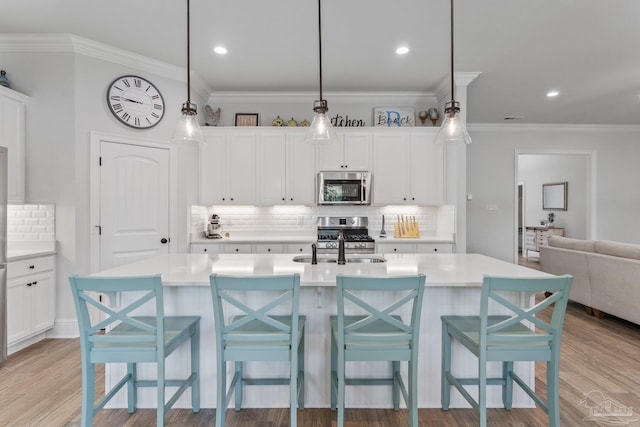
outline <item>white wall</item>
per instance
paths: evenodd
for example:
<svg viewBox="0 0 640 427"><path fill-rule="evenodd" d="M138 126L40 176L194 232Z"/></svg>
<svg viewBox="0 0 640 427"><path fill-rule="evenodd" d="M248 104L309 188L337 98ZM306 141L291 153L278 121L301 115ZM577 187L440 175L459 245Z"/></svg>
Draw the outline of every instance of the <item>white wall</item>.
<svg viewBox="0 0 640 427"><path fill-rule="evenodd" d="M640 228L635 226L640 208L640 192L633 190L640 186L640 169L637 164L640 157L640 127L575 126L511 125L469 125L473 142L467 150L467 192L473 194L473 200L467 202L467 251L481 253L514 262L516 203L516 179L515 156L516 150L534 152L544 150L555 152L580 152L593 151L595 155L595 195L594 206L595 233L589 237L640 244ZM487 210L488 205L494 205L498 210Z"/></svg>
<svg viewBox="0 0 640 427"><path fill-rule="evenodd" d="M56 282L56 324L53 335L64 336L76 331L75 311L68 284L68 277L73 274L90 274L89 241L93 226L89 222L89 152L90 132L95 131L169 141L179 117L181 104L186 100L186 82L73 52L2 52L2 69L11 70L12 88L31 97L27 106L26 157L26 203L54 203L56 207L57 273ZM163 94L167 109L161 123L149 130L138 130L121 125L108 110L105 102L107 85L117 77L126 74L142 75L154 82ZM182 236L188 235L188 206L196 202L197 189L190 187L178 196L185 209L180 209L177 221ZM203 98L192 93L192 101L203 106ZM186 244L178 239L178 243L186 250Z"/></svg>
<svg viewBox="0 0 640 427"><path fill-rule="evenodd" d="M520 154L518 158L518 180L525 183L525 216L526 226L537 226L542 221L547 221L549 212L555 212L554 226L564 228L565 236L574 238L585 239L587 235L587 210L589 209L587 193L588 187L588 178L587 174L589 157L585 155L541 154ZM568 205L566 211L543 211L542 206L542 183L568 182Z"/></svg>

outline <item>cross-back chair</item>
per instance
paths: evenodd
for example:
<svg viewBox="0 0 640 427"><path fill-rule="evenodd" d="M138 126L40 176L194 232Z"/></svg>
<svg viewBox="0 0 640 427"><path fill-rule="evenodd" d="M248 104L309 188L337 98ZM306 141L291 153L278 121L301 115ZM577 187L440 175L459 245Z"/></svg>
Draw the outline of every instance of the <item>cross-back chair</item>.
<svg viewBox="0 0 640 427"><path fill-rule="evenodd" d="M142 387L157 387L157 426L163 426L165 414L187 388L191 387L192 410L198 413L200 409L199 365L199 316L164 317L162 283L160 275L153 276L112 278L71 276L70 282L78 319L82 361L82 405L81 426L86 427L91 426L95 415L122 387L127 386L128 407L129 413L135 412L137 405L137 388ZM113 388L105 393L105 397L94 407L95 372L94 365L101 363L127 363L127 373ZM191 359L190 375L185 380L165 380L165 358L186 341L190 341ZM131 293L132 302L123 307L110 307L99 300L97 293L110 294L121 293ZM136 363L155 362L157 367L157 380L138 380ZM90 306L104 314L104 320L93 322L89 312ZM156 315L137 316L135 311L144 306ZM166 401L165 394L166 387L178 387L177 391Z"/></svg>
<svg viewBox="0 0 640 427"><path fill-rule="evenodd" d="M548 415L550 427L559 427L559 388L558 384L561 334L572 280L570 275L556 277L534 278L517 278L484 276L479 316L442 316L442 356L441 389L442 409L449 410L451 386L455 387L461 394L479 413L481 427L487 426L487 385L498 385L502 387L502 398L505 409L510 410L512 406L513 382L519 385ZM544 402L514 371L514 361L543 361L547 363L547 398ZM459 342L478 358L478 378L457 378L452 374L451 357L451 344L453 339ZM518 292L526 295L547 293L544 299L528 308L521 307L506 298L506 292ZM495 378L487 378L487 363L492 361L502 362L502 376ZM551 307L550 321L543 320L540 311ZM465 386L477 386L478 394L477 402ZM491 301L494 308L511 314L489 315Z"/></svg>
<svg viewBox="0 0 640 427"><path fill-rule="evenodd" d="M337 315L330 317L331 331L331 410L337 409L337 426L344 426L345 408L345 385L384 385L392 387L392 403L395 410L399 410L400 393L406 403L411 427L416 427L418 422L417 407L417 377L419 330L425 282L425 276L421 274L413 276L385 277L337 276ZM391 361L392 372L389 378L362 378L346 377L344 363L348 361ZM400 361L408 361L408 384L401 378ZM405 319L397 314L398 310L409 312ZM373 300L384 301L382 309Z"/></svg>
<svg viewBox="0 0 640 427"><path fill-rule="evenodd" d="M212 293L215 324L217 357L217 386L216 427L224 427L226 409L235 392L235 411L241 410L244 385L289 385L290 395L290 426L295 427L297 423L297 408L304 409L304 331L306 318L298 314L300 283L300 274L287 275L242 277L211 274L210 279ZM290 361L289 378L248 378L244 376L243 363L252 361ZM234 374L227 390L227 362L234 362ZM260 297L254 297L260 292Z"/></svg>

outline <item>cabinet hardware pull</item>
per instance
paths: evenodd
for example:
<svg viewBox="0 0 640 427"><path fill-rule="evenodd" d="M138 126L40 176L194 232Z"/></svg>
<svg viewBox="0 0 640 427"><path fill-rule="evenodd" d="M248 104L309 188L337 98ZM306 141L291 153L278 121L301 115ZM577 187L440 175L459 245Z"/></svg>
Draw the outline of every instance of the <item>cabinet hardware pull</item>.
<svg viewBox="0 0 640 427"><path fill-rule="evenodd" d="M31 287L32 285L31 281L30 283L27 283L26 286Z"/></svg>
<svg viewBox="0 0 640 427"><path fill-rule="evenodd" d="M31 265L30 264L29 269L34 269L35 267L35 265Z"/></svg>
<svg viewBox="0 0 640 427"><path fill-rule="evenodd" d="M36 281L32 282L32 286L33 284L34 286L38 284L37 283L39 282Z"/></svg>

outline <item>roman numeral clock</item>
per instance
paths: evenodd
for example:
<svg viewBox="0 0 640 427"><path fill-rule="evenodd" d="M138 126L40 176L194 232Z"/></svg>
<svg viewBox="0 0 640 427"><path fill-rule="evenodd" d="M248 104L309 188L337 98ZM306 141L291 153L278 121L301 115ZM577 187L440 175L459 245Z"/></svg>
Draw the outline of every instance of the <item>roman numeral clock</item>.
<svg viewBox="0 0 640 427"><path fill-rule="evenodd" d="M137 76L128 75L116 78L108 87L107 96L107 103L111 112L119 121L128 126L139 129L145 129L153 127L160 122L164 114L165 107L163 98L160 92L152 83L145 79Z"/></svg>

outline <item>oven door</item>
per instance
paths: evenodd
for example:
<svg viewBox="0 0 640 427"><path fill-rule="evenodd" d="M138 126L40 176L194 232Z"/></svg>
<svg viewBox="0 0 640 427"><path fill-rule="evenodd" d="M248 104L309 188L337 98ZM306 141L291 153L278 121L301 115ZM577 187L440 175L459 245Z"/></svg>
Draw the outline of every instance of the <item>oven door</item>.
<svg viewBox="0 0 640 427"><path fill-rule="evenodd" d="M335 205L339 204L346 205L365 205L370 204L368 191L367 174L362 172L322 172L318 174L319 190L318 203L322 205Z"/></svg>

